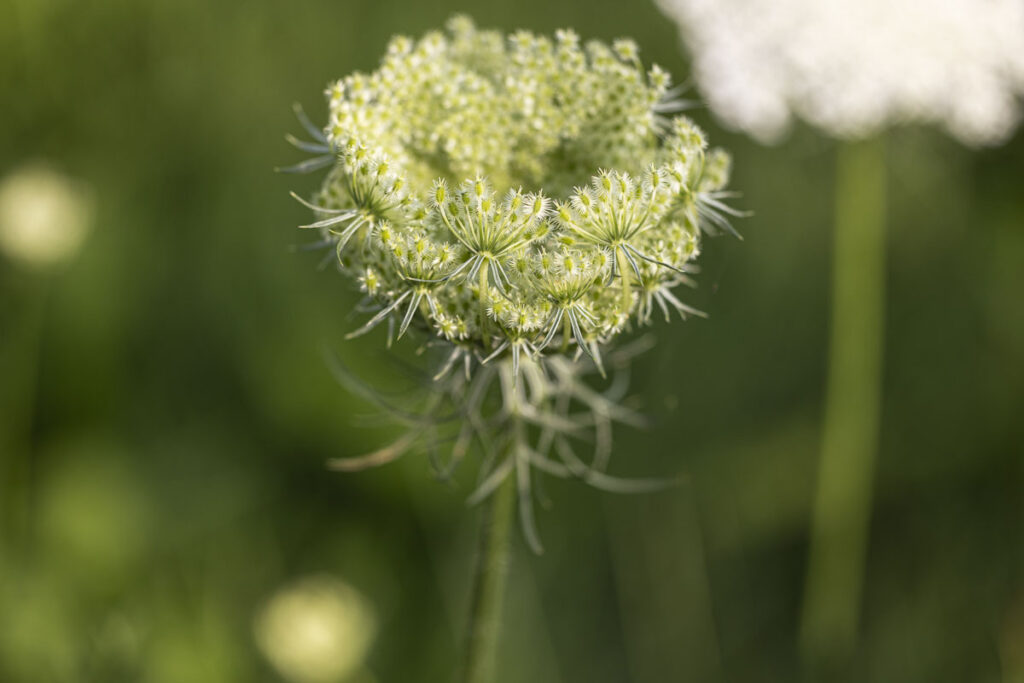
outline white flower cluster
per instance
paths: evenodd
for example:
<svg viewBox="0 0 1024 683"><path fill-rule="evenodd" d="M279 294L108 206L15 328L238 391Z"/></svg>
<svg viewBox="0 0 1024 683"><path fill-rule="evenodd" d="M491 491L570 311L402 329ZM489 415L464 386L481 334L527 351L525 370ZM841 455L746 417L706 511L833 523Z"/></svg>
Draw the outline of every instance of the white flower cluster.
<svg viewBox="0 0 1024 683"><path fill-rule="evenodd" d="M699 250L699 229L731 229L727 216L738 214L723 203L730 159L722 150L708 150L704 134L687 118L666 116L681 107L667 73L655 65L645 72L633 41L581 44L575 33L566 29L549 38L522 31L509 35L476 29L467 17L451 19L447 34L431 32L419 39L393 37L379 68L371 74L353 73L327 88L331 120L323 131L310 127L319 143L294 142L303 149L321 154L297 168L332 167L320 191L307 204L317 216L307 227L321 231L324 243L335 246L341 270L357 280L376 312L357 335L385 321L400 337L411 327L432 333L481 360L562 353L591 355L600 367L600 346L635 321L648 322L654 310L694 313L671 291L682 282Z"/></svg>
<svg viewBox="0 0 1024 683"><path fill-rule="evenodd" d="M657 0L664 11L680 25L682 34L692 53L696 78L713 111L726 123L769 143L781 137L793 114L840 138L867 137L890 125L906 122L937 123L967 145L995 144L1008 137L1020 117L1019 97L1024 93L1024 3L1020 0Z"/></svg>

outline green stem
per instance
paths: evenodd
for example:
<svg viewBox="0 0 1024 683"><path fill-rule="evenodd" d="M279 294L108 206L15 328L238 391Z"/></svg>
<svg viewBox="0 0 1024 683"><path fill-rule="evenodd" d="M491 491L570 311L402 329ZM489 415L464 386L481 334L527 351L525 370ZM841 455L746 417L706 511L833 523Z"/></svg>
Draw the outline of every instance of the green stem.
<svg viewBox="0 0 1024 683"><path fill-rule="evenodd" d="M567 312L563 312L563 339L560 352L564 353L568 350L570 341L572 336L571 320Z"/></svg>
<svg viewBox="0 0 1024 683"><path fill-rule="evenodd" d="M620 273L622 289L621 294L622 310L627 312L631 310L632 303L631 288L631 278L630 265L628 261L623 248L619 247L616 251L617 267Z"/></svg>
<svg viewBox="0 0 1024 683"><path fill-rule="evenodd" d="M838 154L831 335L821 457L813 515L801 629L801 648L809 663L835 663L849 656L855 645L859 618L879 428L884 327L886 174L884 141L880 138L842 146Z"/></svg>
<svg viewBox="0 0 1024 683"><path fill-rule="evenodd" d="M0 370L9 381L0 388L0 406L5 411L0 421L0 450L7 458L0 457L0 554L16 555L24 550L29 541L31 522L33 459L32 431L38 383L39 365L49 283L40 275L38 281L32 280L26 283L27 291L20 291L24 305L23 318L4 342L10 344L9 357L14 362L4 363Z"/></svg>
<svg viewBox="0 0 1024 683"><path fill-rule="evenodd" d="M432 316L428 299L429 293L424 291L419 304L419 311L425 321L430 321Z"/></svg>
<svg viewBox="0 0 1024 683"><path fill-rule="evenodd" d="M497 646L508 568L509 544L514 508L515 478L511 474L486 501L482 519L478 555L474 574L470 614L462 668L458 680L462 683L490 683L494 682Z"/></svg>
<svg viewBox="0 0 1024 683"><path fill-rule="evenodd" d="M487 333L487 325L486 297L488 290L488 281L489 261L484 259L479 270L478 279L479 293L478 297L481 335L485 348L490 348L490 339Z"/></svg>

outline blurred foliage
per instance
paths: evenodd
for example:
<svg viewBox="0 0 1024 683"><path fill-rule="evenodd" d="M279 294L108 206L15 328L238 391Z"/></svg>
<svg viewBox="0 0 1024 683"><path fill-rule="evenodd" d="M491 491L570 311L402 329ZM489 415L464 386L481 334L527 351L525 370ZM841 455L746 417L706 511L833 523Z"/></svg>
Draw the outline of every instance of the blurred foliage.
<svg viewBox="0 0 1024 683"><path fill-rule="evenodd" d="M377 336L342 344L354 293L314 255L290 252L305 211L286 195L312 189L316 178L274 176L272 167L297 160L281 136L298 128L290 109L294 100L322 118L321 91L328 80L375 64L389 35L438 27L453 9L471 10L481 25L548 31L571 24L585 37L635 36L645 57L683 78L688 71L673 28L650 5L600 1L523 2L460 7L400 0L288 3L265 2L0 0L0 175L38 159L88 183L95 193L95 227L76 262L43 273L0 260L0 681L217 682L282 680L259 651L253 622L270 596L303 576L327 573L356 588L372 606L380 628L359 681L440 681L449 678L463 624L475 514L464 507L469 471L453 486L435 483L423 458L356 475L330 474L323 462L384 444L390 429L329 376L325 347L379 383L400 389L402 374ZM656 328L659 345L636 363L633 384L656 423L648 431L617 430L613 471L625 474L687 474L687 485L652 497L613 497L571 482L550 482L540 524L549 553L536 558L516 543L500 681L790 681L800 679L796 640L823 389L834 146L803 129L781 146L766 149L722 130L699 110L695 117L736 156L735 183L757 215L742 225L746 240L709 241L694 303L712 319ZM1024 134L999 149L972 154L930 129L891 133L890 287L883 428L860 651L840 680L1012 681L1024 676L1024 464L1024 194Z"/></svg>

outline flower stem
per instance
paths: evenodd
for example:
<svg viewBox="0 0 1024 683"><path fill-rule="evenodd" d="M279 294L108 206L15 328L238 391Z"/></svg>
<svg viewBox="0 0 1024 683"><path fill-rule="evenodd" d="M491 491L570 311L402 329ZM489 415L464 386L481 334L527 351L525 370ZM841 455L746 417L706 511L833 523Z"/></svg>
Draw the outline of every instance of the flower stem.
<svg viewBox="0 0 1024 683"><path fill-rule="evenodd" d="M814 506L801 629L801 650L808 664L836 664L851 654L855 644L860 610L880 416L884 327L886 174L884 141L880 138L843 145L838 152L831 336L821 455Z"/></svg>
<svg viewBox="0 0 1024 683"><path fill-rule="evenodd" d="M632 306L630 266L625 253L624 249L621 247L616 249L617 267L620 272L622 290L621 294L622 310L626 312L630 311Z"/></svg>
<svg viewBox="0 0 1024 683"><path fill-rule="evenodd" d="M487 332L487 309L486 297L488 290L488 283L489 261L484 259L479 269L478 280L479 294L478 298L479 302L479 309L480 327L481 335L485 348L490 348L490 338Z"/></svg>
<svg viewBox="0 0 1024 683"><path fill-rule="evenodd" d="M560 349L560 353L564 353L568 350L570 341L572 337L571 319L567 313L563 313L563 340Z"/></svg>
<svg viewBox="0 0 1024 683"><path fill-rule="evenodd" d="M484 503L478 554L473 580L470 613L462 668L458 680L462 683L492 683L494 679L497 647L508 567L509 543L514 507L515 481L510 475Z"/></svg>
<svg viewBox="0 0 1024 683"><path fill-rule="evenodd" d="M39 363L48 297L48 282L40 276L39 281L29 280L26 284L27 290L18 291L24 307L22 320L16 322L3 342L11 346L0 349L7 352L14 362L4 364L6 384L0 392L0 403L5 407L4 419L0 419L0 452L9 457L0 458L0 555L15 557L26 548L30 540L32 524L32 489L35 464L32 430L39 377Z"/></svg>

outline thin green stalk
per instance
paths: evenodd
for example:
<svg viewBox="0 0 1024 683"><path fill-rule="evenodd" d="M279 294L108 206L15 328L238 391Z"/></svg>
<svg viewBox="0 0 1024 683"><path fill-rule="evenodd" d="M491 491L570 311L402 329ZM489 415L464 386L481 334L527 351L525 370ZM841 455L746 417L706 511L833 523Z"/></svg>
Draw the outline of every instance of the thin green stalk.
<svg viewBox="0 0 1024 683"><path fill-rule="evenodd" d="M485 348L490 348L489 336L487 332L488 323L487 318L487 312L486 295L488 291L488 283L489 261L484 260L480 266L478 275L479 297L479 315L481 335L484 341Z"/></svg>
<svg viewBox="0 0 1024 683"><path fill-rule="evenodd" d="M11 361L0 370L6 373L7 382L0 390L0 402L5 414L0 420L0 553L14 555L24 551L29 541L31 523L33 460L32 428L34 420L34 409L38 387L39 362L48 296L48 282L42 274L25 283L26 289L20 291L24 307L14 315L23 314L23 319L15 324L5 342Z"/></svg>
<svg viewBox="0 0 1024 683"><path fill-rule="evenodd" d="M470 613L463 663L458 680L464 683L493 683L495 676L496 653L502 613L509 558L509 538L511 533L515 493L515 477L510 475L484 503L478 556L474 573Z"/></svg>
<svg viewBox="0 0 1024 683"><path fill-rule="evenodd" d="M616 251L617 267L620 272L622 289L621 293L622 311L630 311L632 302L631 287L631 277L630 266L623 248L619 247Z"/></svg>
<svg viewBox="0 0 1024 683"><path fill-rule="evenodd" d="M812 524L810 552L800 635L803 655L809 663L838 662L851 654L856 643L861 600L879 428L884 327L886 174L884 141L880 138L843 145L838 152L831 335L822 446Z"/></svg>

